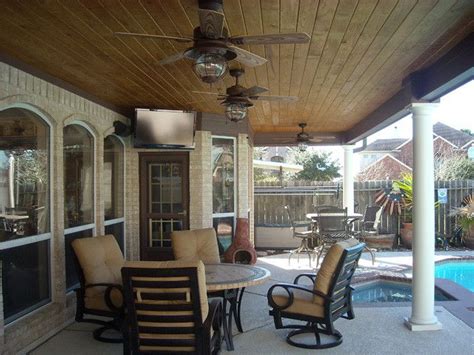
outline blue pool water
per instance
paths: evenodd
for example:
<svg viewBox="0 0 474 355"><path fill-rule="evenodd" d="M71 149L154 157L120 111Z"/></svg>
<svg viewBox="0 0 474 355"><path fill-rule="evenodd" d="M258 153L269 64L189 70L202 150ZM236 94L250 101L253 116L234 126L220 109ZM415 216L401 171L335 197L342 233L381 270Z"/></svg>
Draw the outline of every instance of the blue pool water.
<svg viewBox="0 0 474 355"><path fill-rule="evenodd" d="M352 298L354 303L368 303L391 302L412 302L412 294L411 285L406 283L382 280L384 281L375 281L359 285L355 285ZM438 289L435 289L435 301L445 301L451 299Z"/></svg>
<svg viewBox="0 0 474 355"><path fill-rule="evenodd" d="M474 292L474 261L458 261L456 262L449 262L443 263L436 265L435 270L435 277L448 279L456 283L457 283L473 292Z"/></svg>

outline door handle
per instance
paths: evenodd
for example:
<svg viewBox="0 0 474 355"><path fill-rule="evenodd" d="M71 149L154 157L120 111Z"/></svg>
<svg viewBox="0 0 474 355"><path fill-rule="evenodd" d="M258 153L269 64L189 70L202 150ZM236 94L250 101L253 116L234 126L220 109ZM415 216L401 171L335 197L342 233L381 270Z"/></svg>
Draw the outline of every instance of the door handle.
<svg viewBox="0 0 474 355"><path fill-rule="evenodd" d="M177 215L184 216L188 215L187 214L187 212L188 211L184 210L181 212L177 213Z"/></svg>

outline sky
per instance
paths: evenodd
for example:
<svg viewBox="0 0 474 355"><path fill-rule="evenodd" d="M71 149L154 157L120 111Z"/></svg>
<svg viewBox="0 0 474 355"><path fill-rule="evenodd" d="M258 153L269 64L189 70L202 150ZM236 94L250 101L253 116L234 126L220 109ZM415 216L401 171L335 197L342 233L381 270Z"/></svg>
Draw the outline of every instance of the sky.
<svg viewBox="0 0 474 355"><path fill-rule="evenodd" d="M440 106L436 115L432 123L441 122L457 129L469 129L474 132L474 79L455 90L440 98ZM371 143L377 139L386 138L412 138L412 120L410 114L391 125L368 137L366 142ZM342 147L333 147L312 147L308 149L314 149L318 151L331 152L334 160L338 160L341 166L343 165L343 151ZM358 154L354 154L354 168L356 174L359 168L359 159Z"/></svg>

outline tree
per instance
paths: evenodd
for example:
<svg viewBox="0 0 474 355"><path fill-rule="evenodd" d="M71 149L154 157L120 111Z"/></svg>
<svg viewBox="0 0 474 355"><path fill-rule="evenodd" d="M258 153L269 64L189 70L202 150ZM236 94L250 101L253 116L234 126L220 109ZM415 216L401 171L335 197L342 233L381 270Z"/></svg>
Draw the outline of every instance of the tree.
<svg viewBox="0 0 474 355"><path fill-rule="evenodd" d="M469 136L474 136L474 132L473 132L469 129L461 129L459 130L465 133L471 135Z"/></svg>
<svg viewBox="0 0 474 355"><path fill-rule="evenodd" d="M458 155L454 155L439 162L439 164L435 164L435 180L443 180L447 181L452 180L469 180L474 179L474 162L465 156Z"/></svg>
<svg viewBox="0 0 474 355"><path fill-rule="evenodd" d="M330 181L341 176L339 173L340 165L332 159L331 153L320 152L316 152L312 150L300 151L296 148L292 148L290 151L290 160L296 164L303 165L304 169L295 175L296 179L316 181Z"/></svg>

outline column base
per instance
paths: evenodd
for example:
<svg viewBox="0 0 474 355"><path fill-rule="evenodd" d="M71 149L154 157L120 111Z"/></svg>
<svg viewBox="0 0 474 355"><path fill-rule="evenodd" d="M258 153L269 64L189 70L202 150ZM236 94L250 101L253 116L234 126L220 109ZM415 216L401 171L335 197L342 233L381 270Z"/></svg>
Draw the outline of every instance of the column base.
<svg viewBox="0 0 474 355"><path fill-rule="evenodd" d="M413 323L410 318L406 317L404 319L404 323L407 328L412 331L432 331L441 330L443 325L439 322L438 322L436 318L434 323L427 324L423 324Z"/></svg>

